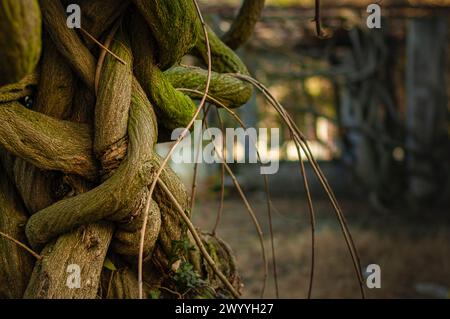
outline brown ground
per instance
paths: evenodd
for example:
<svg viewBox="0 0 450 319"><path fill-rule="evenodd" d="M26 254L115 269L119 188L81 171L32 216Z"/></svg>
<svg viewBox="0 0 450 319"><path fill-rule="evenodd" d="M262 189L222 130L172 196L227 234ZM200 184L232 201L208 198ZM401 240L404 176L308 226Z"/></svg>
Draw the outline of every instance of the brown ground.
<svg viewBox="0 0 450 319"><path fill-rule="evenodd" d="M450 228L448 222L442 222L446 214L425 212L411 216L406 212L381 215L372 212L365 203L349 200L340 201L349 222L351 230L360 253L362 266L373 263L380 264L382 273L380 289L366 289L369 298L401 298L442 297L442 290L448 294L450 286ZM273 215L280 294L282 298L305 298L308 286L310 263L310 238L305 199L292 198L273 200L277 210ZM339 228L328 203L322 199L315 203L317 214L317 235L315 279L313 290L313 298L359 298L359 292L352 264ZM245 284L244 297L258 297L263 273L259 244L254 227L243 205L237 198L226 200L224 213L218 233L235 251L242 278ZM218 203L216 199L199 196L194 214L195 225L205 230L211 229L215 219ZM251 196L251 202L267 234L267 212L264 196ZM275 297L273 279L269 276L267 292L264 297ZM423 284L431 288L431 292L420 292L416 287ZM269 254L270 242L267 237L265 243ZM434 219L430 218L431 214L436 214Z"/></svg>

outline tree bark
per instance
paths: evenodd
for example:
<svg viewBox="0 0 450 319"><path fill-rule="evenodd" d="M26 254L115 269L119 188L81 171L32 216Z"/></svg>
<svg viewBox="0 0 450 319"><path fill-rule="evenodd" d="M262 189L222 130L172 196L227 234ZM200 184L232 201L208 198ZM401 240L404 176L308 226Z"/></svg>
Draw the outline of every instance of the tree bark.
<svg viewBox="0 0 450 319"><path fill-rule="evenodd" d="M0 230L5 235L0 235L0 298L135 298L139 296L137 278L140 241L143 236L145 296L163 284L173 289L185 289L179 271L186 271L202 285L190 291L191 296L215 297L231 295L217 273L223 272L236 290L241 287L231 251L222 241L203 235L203 240L219 271L213 271L201 253L193 254L178 248L193 245L182 217L189 216L189 198L182 182L168 166L164 168L159 179L166 187L156 186L148 212L145 204L149 195L148 188L162 162L154 149L157 142L163 140L162 134L189 123L197 108L193 100L203 96L192 92L188 94L176 89L206 90L208 74L204 69L178 65L181 58L191 52L207 61L206 39L193 1L47 0L5 0L2 4L32 8L37 29L19 29L17 22L22 16L9 16L0 9L0 36L15 36L19 44L28 43L27 35L34 36L31 49L13 55L17 64L5 67L5 83L0 83ZM209 29L215 73L211 75L210 95L228 107L238 107L250 100L252 88L229 73L248 73L243 61ZM78 3L83 11L83 31L66 28L65 4ZM74 287L70 282L74 269L79 269L80 287ZM7 42L0 41L0 51L9 57L12 51ZM145 233L141 234L145 214L148 218ZM24 69L13 68L28 62L23 75ZM93 37L105 44L99 48ZM35 55L42 52L42 57L38 60Z"/></svg>

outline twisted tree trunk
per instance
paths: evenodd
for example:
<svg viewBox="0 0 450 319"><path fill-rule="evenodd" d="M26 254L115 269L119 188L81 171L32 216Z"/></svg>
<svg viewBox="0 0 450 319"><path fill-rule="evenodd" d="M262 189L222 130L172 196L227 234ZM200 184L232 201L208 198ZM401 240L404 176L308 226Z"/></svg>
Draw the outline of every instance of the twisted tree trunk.
<svg viewBox="0 0 450 319"><path fill-rule="evenodd" d="M154 297L201 296L212 297L235 296L197 247L187 230L183 215L189 215L189 199L182 183L169 167L165 167L152 197L148 212L145 204L149 195L148 188L162 162L153 149L175 128L185 127L194 115L197 107L193 100L202 96L182 94L177 88L205 90L209 72L199 68L178 65L185 54L193 54L208 62L205 34L193 0L130 0L2 0L0 7L0 297L19 298L138 298L137 266L142 226L146 213L148 217L143 247L144 260L143 265L144 295ZM208 28L212 62L210 95L228 107L237 107L247 103L253 89L228 73L247 73L246 67L235 53ZM238 292L241 286L231 251L220 239L200 234L202 242L218 269ZM245 1L235 25L226 36L227 42L235 49L248 38L265 1ZM66 26L65 6L71 3L80 4L82 15L82 30L71 29ZM79 288L68 285L71 265L77 265L81 271ZM109 47L110 53L93 43L92 36Z"/></svg>

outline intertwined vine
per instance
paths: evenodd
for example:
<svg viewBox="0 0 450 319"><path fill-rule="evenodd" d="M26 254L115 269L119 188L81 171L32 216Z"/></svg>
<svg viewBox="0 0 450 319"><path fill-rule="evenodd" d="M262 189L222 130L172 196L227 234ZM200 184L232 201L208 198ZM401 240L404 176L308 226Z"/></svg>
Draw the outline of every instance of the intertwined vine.
<svg viewBox="0 0 450 319"><path fill-rule="evenodd" d="M155 291L173 297L181 293L214 297L239 295L240 284L231 252L225 243L214 237L199 234L211 260L207 263L197 249L175 249L181 245L190 246L194 241L188 233L182 212L189 217L189 198L180 180L168 166L163 169L147 210L148 189L162 163L154 149L157 143L167 141L173 129L187 126L197 109L194 99L200 99L207 86L213 102L233 109L245 104L253 94L251 85L230 74L248 75L247 68L231 48L236 48L247 39L261 11L264 1L245 1L241 11L231 29L222 40L209 28L205 31L194 1L190 0L78 0L3 0L0 5L0 156L2 167L0 195L0 230L40 252L37 261L19 246L4 238L0 239L0 248L3 266L0 270L0 295L10 297L46 298L51 297L105 297L128 298L137 297L137 275L139 248L143 249L143 271L145 296L153 296ZM86 275L81 289L68 289L66 285L66 266L71 263L79 264ZM82 30L67 28L65 8L70 3L80 4L82 11ZM194 55L213 69L211 73L205 69L179 64L186 54ZM143 220L147 220L143 244L140 248L141 229ZM112 266L104 267L106 258ZM221 273L227 279L219 281Z"/></svg>

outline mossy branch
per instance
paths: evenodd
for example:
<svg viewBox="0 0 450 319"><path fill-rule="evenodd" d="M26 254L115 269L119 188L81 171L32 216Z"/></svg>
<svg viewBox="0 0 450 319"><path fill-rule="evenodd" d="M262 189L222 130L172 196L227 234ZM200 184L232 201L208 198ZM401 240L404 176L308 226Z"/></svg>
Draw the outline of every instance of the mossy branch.
<svg viewBox="0 0 450 319"><path fill-rule="evenodd" d="M0 105L0 144L11 153L22 158L36 166L46 170L56 170L68 173L76 174L92 180L96 179L98 170L95 160L92 153L92 143L90 129L85 125L66 121L58 120L34 111L27 109L19 103L15 102Z"/></svg>

